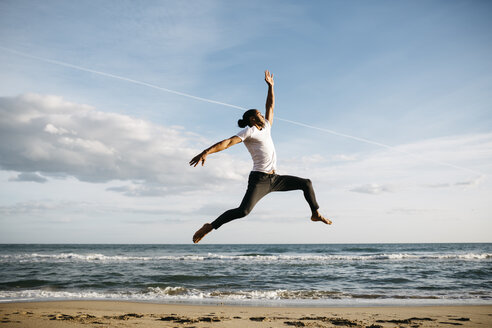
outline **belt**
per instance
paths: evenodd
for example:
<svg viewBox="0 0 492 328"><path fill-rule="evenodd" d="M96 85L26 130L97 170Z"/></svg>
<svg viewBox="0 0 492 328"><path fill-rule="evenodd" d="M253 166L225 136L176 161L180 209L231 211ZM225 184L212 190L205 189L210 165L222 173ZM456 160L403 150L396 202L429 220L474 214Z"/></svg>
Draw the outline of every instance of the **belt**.
<svg viewBox="0 0 492 328"><path fill-rule="evenodd" d="M272 170L268 172L252 171L252 173L257 173L271 175L273 175L277 172L274 170Z"/></svg>

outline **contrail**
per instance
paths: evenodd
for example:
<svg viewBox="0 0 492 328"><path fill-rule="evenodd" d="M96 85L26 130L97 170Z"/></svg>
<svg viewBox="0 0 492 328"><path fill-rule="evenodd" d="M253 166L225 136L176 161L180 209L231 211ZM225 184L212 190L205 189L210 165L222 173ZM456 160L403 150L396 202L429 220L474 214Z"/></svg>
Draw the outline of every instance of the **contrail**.
<svg viewBox="0 0 492 328"><path fill-rule="evenodd" d="M121 76L104 72L91 69L68 63L60 61L36 56L14 50L0 46L0 49L22 56L53 64L87 72L128 82L144 86L174 94L197 100L239 109L243 111L247 109L241 107L205 98L195 96L181 92L165 88L152 84Z"/></svg>
<svg viewBox="0 0 492 328"><path fill-rule="evenodd" d="M116 79L170 93L178 95L196 100L220 105L244 111L248 109L243 107L214 100L196 96L162 87L156 85L122 76L95 70L57 60L40 57L0 46L0 49L5 51L25 57L53 64L78 70ZM475 174L484 175L483 173L464 167L445 162L438 161L423 157L419 155L401 150L395 147L378 142L363 138L342 133L336 131L286 119L276 116L276 119L296 125L317 130L334 135L373 145L388 149L415 157L421 160L438 164L474 173Z"/></svg>

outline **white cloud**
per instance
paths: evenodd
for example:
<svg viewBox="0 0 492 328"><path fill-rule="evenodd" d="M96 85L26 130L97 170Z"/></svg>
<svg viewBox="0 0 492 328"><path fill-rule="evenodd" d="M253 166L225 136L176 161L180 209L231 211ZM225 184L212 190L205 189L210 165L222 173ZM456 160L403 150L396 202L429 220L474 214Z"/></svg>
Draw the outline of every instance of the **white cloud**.
<svg viewBox="0 0 492 328"><path fill-rule="evenodd" d="M15 181L36 180L40 183L43 179L37 172L45 176L72 176L82 181L95 182L106 182L114 180L133 181L134 187L128 186L110 189L132 195L163 195L170 191L176 192L196 188L206 188L232 180L242 180L250 164L237 163L226 154L215 155L222 160L203 168L190 168L187 162L205 145L200 138L177 127L167 127L120 114L101 112L89 106L67 102L60 97L27 94L13 98L0 98L0 167L5 170L22 172Z"/></svg>
<svg viewBox="0 0 492 328"><path fill-rule="evenodd" d="M468 187L472 187L480 185L485 179L485 177L486 176L482 175L478 177L470 180L464 181L460 181L455 183L455 186Z"/></svg>
<svg viewBox="0 0 492 328"><path fill-rule="evenodd" d="M391 215L395 215L402 214L412 216L421 216L429 214L438 214L444 210L434 209L408 208L393 208L387 211L387 213Z"/></svg>
<svg viewBox="0 0 492 328"><path fill-rule="evenodd" d="M281 169L283 173L298 175L308 177L316 184L323 184L335 189L374 194L379 194L385 192L402 192L410 189L456 187L472 188L480 186L485 180L485 175L492 170L492 133L469 135L460 135L423 140L409 144L394 146L395 150L383 149L375 149L371 152L364 152L342 156L351 160L337 161L340 156L324 156L324 161L320 160L320 156L316 154L311 159L305 156L301 158L281 159Z"/></svg>
<svg viewBox="0 0 492 328"><path fill-rule="evenodd" d="M380 194L386 192L393 192L392 187L391 187L387 185L381 185L373 183L374 184L370 184L356 187L350 190L351 191L360 193L373 194Z"/></svg>
<svg viewBox="0 0 492 328"><path fill-rule="evenodd" d="M0 214L6 217L13 215L24 214L36 214L43 213L47 211L53 211L69 207L68 205L76 205L74 204L68 204L65 202L41 201L27 201L21 202L11 205L0 206ZM80 208L81 204L75 204Z"/></svg>
<svg viewBox="0 0 492 328"><path fill-rule="evenodd" d="M425 187L432 188L448 188L455 187L470 188L475 187L479 185L485 181L485 177L486 176L482 175L475 178L466 180L459 181L452 183L440 183L425 185Z"/></svg>
<svg viewBox="0 0 492 328"><path fill-rule="evenodd" d="M45 127L44 131L52 134L56 134L60 135L67 134L70 132L67 130L62 128L58 128L51 124L47 124ZM73 131L72 134L75 134Z"/></svg>
<svg viewBox="0 0 492 328"><path fill-rule="evenodd" d="M353 161L357 159L357 156L354 154L346 155L348 154L339 154L332 156L332 160L335 161Z"/></svg>

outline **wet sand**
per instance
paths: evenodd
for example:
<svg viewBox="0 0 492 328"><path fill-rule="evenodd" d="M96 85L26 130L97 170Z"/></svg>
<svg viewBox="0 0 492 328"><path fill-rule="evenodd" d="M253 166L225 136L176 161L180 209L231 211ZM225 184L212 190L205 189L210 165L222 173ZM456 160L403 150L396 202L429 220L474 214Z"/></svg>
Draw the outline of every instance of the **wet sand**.
<svg viewBox="0 0 492 328"><path fill-rule="evenodd" d="M22 327L26 328L63 327L184 327L190 328L221 327L362 327L413 327L479 327L483 328L492 327L492 305L476 306L436 306L370 307L317 308L299 307L250 307L211 305L184 305L141 303L114 301L58 301L51 302L0 303L0 327Z"/></svg>

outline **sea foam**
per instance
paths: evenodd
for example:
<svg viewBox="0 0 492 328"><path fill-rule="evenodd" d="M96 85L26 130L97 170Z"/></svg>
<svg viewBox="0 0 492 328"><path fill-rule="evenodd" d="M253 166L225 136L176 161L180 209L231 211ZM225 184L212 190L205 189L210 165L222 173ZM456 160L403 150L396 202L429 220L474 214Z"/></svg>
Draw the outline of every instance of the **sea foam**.
<svg viewBox="0 0 492 328"><path fill-rule="evenodd" d="M488 260L492 259L492 254L488 253L444 254L412 254L408 253L390 254L344 255L331 254L323 255L260 255L230 255L209 253L201 255L190 254L169 256L139 256L107 255L96 253L83 254L71 253L47 254L32 253L28 254L18 254L0 255L0 263L11 262L68 262L72 261L99 262L117 262L162 261L236 261L259 262L319 262L342 261L372 261L395 260L482 260Z"/></svg>

